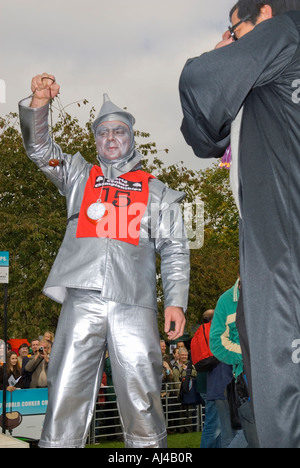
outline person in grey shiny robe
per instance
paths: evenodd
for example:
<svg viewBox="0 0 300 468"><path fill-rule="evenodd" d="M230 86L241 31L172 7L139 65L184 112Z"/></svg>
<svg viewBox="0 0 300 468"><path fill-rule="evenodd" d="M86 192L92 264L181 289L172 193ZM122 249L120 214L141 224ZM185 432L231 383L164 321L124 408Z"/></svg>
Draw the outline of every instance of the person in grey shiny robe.
<svg viewBox="0 0 300 468"><path fill-rule="evenodd" d="M156 274L156 253L160 254L165 306L165 330L170 340L183 335L189 288L189 249L179 205L186 195L172 190L155 178L150 178L148 202L140 224L139 241L137 245L107 237L77 237L76 232L85 190L93 165L86 162L79 152L72 156L64 153L51 139L48 130L49 100L58 94L59 88L52 75L42 74L32 79L32 95L19 103L20 120L24 144L29 157L59 189L60 193L66 197L68 218L66 234L44 288L44 294L63 305L60 316L48 371L49 402L40 444L42 448L84 447L102 377L106 351L108 348L126 447L166 448L166 427L160 398L162 366L157 317ZM113 104L106 95L100 113L93 126L98 154L98 160L106 181L114 182L141 169L141 156L135 149L133 127L135 120L132 115ZM175 329L171 331L171 322L175 322Z"/></svg>
<svg viewBox="0 0 300 468"><path fill-rule="evenodd" d="M244 366L260 444L260 448L300 448L300 365L294 354L300 334L300 202L300 104L299 93L300 61L300 0L269 0L264 3L257 0L239 0L230 13L231 26L215 50L189 60L182 71L179 88L184 117L181 128L185 139L198 157L222 157L231 140L235 170L235 192L240 214L240 259L241 293L237 311L237 323L242 349Z"/></svg>

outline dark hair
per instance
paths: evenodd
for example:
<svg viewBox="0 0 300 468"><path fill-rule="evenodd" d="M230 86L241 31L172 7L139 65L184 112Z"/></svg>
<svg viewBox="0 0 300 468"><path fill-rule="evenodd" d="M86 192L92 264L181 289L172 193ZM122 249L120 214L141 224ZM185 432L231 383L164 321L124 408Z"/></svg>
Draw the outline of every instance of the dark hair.
<svg viewBox="0 0 300 468"><path fill-rule="evenodd" d="M21 348L25 348L25 347L29 349L29 348L28 344L24 342L24 343L21 344L18 349L20 351Z"/></svg>
<svg viewBox="0 0 300 468"><path fill-rule="evenodd" d="M230 11L230 21L233 14L238 9L238 15L240 19L244 18L249 17L248 21L255 25L257 22L261 9L265 5L269 5L272 9L273 17L284 13L288 11L296 10L300 10L300 0L267 0L263 2L260 0L239 0Z"/></svg>

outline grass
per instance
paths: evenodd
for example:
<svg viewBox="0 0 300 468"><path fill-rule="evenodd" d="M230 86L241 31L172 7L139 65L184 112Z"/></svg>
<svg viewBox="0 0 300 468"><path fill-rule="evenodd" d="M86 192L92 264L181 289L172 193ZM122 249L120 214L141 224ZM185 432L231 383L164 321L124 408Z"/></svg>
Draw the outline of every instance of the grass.
<svg viewBox="0 0 300 468"><path fill-rule="evenodd" d="M200 448L201 436L202 433L198 432L194 432L192 433L186 433L182 434L168 435L167 440L168 438L168 448L181 448L185 449ZM97 448L116 449L120 449L124 448L124 442L118 442L114 441L110 442L104 440L100 444L94 445L87 445L86 448Z"/></svg>

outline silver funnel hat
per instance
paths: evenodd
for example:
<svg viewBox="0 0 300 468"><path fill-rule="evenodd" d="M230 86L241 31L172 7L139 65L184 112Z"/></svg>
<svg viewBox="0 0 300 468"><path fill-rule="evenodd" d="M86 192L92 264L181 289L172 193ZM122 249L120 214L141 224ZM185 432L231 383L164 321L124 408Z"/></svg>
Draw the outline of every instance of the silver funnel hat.
<svg viewBox="0 0 300 468"><path fill-rule="evenodd" d="M94 135L96 135L96 130L99 124L103 122L112 121L120 121L126 124L130 129L133 134L133 126L135 123L135 118L131 114L120 108L111 102L107 94L103 94L103 104L101 108L100 112L97 118L93 123L92 128Z"/></svg>

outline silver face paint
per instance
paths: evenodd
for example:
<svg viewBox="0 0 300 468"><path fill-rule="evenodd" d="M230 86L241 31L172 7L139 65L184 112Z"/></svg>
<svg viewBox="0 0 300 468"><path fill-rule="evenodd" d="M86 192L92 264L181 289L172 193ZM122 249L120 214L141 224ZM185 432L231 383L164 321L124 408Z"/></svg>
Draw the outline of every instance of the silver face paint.
<svg viewBox="0 0 300 468"><path fill-rule="evenodd" d="M119 121L114 121L110 122L104 122L100 124L97 128L95 138L96 136L96 144L99 157L105 159L109 161L113 161L121 158L126 156L131 148L133 140L133 136L130 131L129 127L125 124Z"/></svg>

